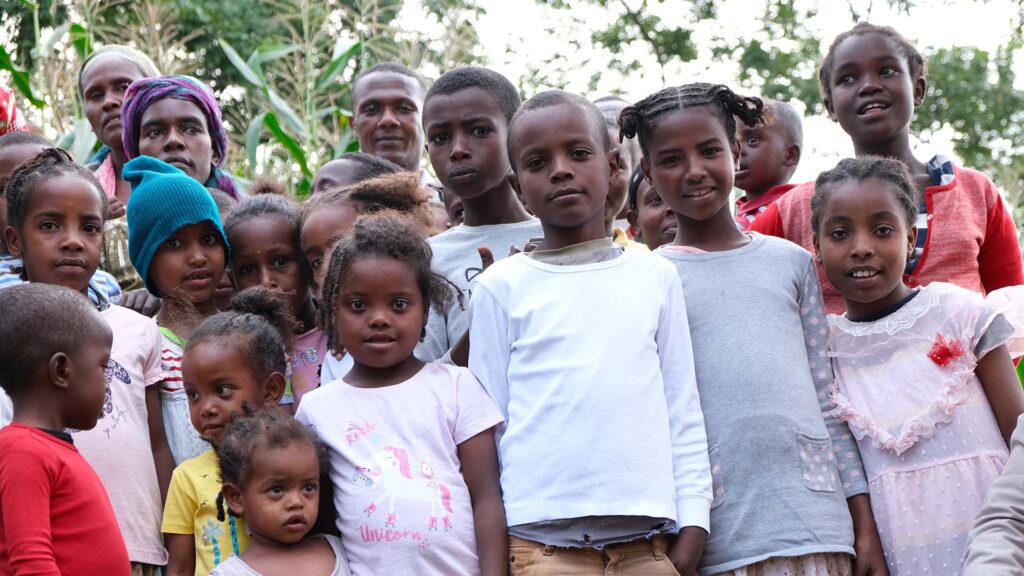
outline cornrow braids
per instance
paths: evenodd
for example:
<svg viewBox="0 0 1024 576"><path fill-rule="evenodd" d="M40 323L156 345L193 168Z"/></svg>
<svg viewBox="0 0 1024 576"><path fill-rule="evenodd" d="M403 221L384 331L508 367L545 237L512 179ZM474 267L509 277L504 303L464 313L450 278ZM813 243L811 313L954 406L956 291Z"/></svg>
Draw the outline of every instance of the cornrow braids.
<svg viewBox="0 0 1024 576"><path fill-rule="evenodd" d="M217 313L202 322L185 347L185 353L202 343L215 340L223 344L234 346L243 357L257 379L262 381L275 372L286 374L286 350L297 324L290 312L287 296L263 287L253 287L240 292L233 297L231 310Z"/></svg>
<svg viewBox="0 0 1024 576"><path fill-rule="evenodd" d="M730 144L735 143L736 125L737 118L749 127L763 121L764 107L762 100L756 97L741 96L723 84L692 83L680 86L665 88L622 110L618 118L621 138L637 138L644 156L649 159L648 143L659 119L669 113L687 108L708 107L715 113L722 123Z"/></svg>
<svg viewBox="0 0 1024 576"><path fill-rule="evenodd" d="M901 162L894 159L874 156L864 156L859 158L841 160L835 168L820 173L815 182L815 193L811 200L812 218L812 229L816 235L820 232L821 219L827 204L834 192L847 182L855 182L859 183L872 178L891 184L889 188L903 210L907 226L913 228L918 213L917 190L906 166Z"/></svg>
<svg viewBox="0 0 1024 576"><path fill-rule="evenodd" d="M312 431L289 415L285 415L273 408L255 410L250 407L246 407L244 414L235 416L229 423L225 430L221 441L216 448L219 463L221 484L231 484L243 491L252 476L254 455L260 450L270 449L311 447L316 454L321 472L326 468L327 460L326 452ZM217 503L218 520L225 521L224 491L218 494Z"/></svg>
<svg viewBox="0 0 1024 576"><path fill-rule="evenodd" d="M453 300L453 294L457 294L458 305L463 308L463 299L460 291L454 290L451 282L431 269L432 251L428 243L409 220L392 212L361 216L356 222L352 233L334 244L330 252L328 268L321 290L320 305L317 314L318 325L328 334L328 348L336 350L335 300L348 271L357 259L374 256L392 258L406 263L413 268L425 305L431 305L442 314L447 311Z"/></svg>
<svg viewBox="0 0 1024 576"><path fill-rule="evenodd" d="M840 34L833 40L819 68L818 77L819 91L824 102L830 102L832 98L831 83L833 69L835 65L835 52L841 43L850 37L871 34L877 34L891 39L897 46L901 56L906 60L911 78L914 82L919 78L924 78L928 75L926 61L918 50L902 35L892 27L874 25L867 22L860 22L851 29Z"/></svg>
<svg viewBox="0 0 1024 576"><path fill-rule="evenodd" d="M79 177L91 185L96 191L102 203L101 215L105 218L107 209L108 199L96 177L88 170L74 162L67 152L59 148L47 148L31 159L18 166L7 181L3 194L7 201L7 219L8 225L19 228L30 204L34 192L40 182L53 178L65 175Z"/></svg>

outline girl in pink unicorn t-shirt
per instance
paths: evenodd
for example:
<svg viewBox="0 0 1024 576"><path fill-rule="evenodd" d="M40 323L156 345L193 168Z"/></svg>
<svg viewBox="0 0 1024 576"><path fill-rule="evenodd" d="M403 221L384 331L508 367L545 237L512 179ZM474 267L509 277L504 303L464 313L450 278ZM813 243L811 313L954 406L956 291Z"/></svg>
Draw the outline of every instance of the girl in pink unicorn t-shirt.
<svg viewBox="0 0 1024 576"><path fill-rule="evenodd" d="M327 448L339 527L352 574L507 574L507 536L493 428L502 422L501 414L483 387L467 369L439 363L421 363L412 353L423 332L429 304L444 308L447 283L430 270L430 248L407 223L390 216L365 216L356 223L353 234L334 246L323 291L319 323L326 328L331 349L339 345L353 358L354 366L342 379L308 392L295 417L312 428Z"/></svg>

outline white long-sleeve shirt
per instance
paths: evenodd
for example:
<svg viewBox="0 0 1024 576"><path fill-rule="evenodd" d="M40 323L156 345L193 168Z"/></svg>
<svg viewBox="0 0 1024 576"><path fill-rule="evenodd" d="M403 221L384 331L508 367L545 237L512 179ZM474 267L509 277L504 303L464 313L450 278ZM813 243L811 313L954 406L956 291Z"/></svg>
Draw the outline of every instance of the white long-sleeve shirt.
<svg viewBox="0 0 1024 576"><path fill-rule="evenodd" d="M509 526L592 516L643 516L675 520L677 527L698 526L708 531L712 486L706 435L697 386L683 295L677 273L667 261L649 254L628 251L609 261L577 265L551 265L520 254L498 262L478 277L473 299L469 367L493 397L507 420L498 442L505 509Z"/></svg>

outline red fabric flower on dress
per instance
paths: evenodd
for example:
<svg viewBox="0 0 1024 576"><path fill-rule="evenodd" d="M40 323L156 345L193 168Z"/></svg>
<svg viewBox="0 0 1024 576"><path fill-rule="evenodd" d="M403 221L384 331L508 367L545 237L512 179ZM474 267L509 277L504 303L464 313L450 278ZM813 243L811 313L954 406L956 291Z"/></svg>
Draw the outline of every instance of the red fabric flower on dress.
<svg viewBox="0 0 1024 576"><path fill-rule="evenodd" d="M966 351L963 345L957 340L953 338L946 339L941 333L936 335L936 339L927 355L933 361L938 365L943 367L949 364L953 360L963 355Z"/></svg>

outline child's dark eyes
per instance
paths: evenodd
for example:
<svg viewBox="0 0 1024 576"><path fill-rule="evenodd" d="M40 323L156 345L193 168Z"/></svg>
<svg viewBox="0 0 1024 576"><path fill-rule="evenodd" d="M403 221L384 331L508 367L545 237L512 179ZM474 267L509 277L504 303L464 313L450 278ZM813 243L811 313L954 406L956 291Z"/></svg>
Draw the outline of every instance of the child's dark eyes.
<svg viewBox="0 0 1024 576"><path fill-rule="evenodd" d="M889 76L895 74L898 70L892 66L883 66L879 72L883 76Z"/></svg>
<svg viewBox="0 0 1024 576"><path fill-rule="evenodd" d="M158 137L161 133L161 130L157 129L150 129L145 132L144 136L148 138L154 138Z"/></svg>
<svg viewBox="0 0 1024 576"><path fill-rule="evenodd" d="M274 266L279 267L284 267L290 263L290 259L283 256L278 256L280 257L275 258L273 262Z"/></svg>
<svg viewBox="0 0 1024 576"><path fill-rule="evenodd" d="M887 225L883 225L875 228L875 235L882 237L888 237L892 235L894 231L893 227Z"/></svg>
<svg viewBox="0 0 1024 576"><path fill-rule="evenodd" d="M182 243L179 239L170 239L164 243L164 247L172 249L180 247Z"/></svg>
<svg viewBox="0 0 1024 576"><path fill-rule="evenodd" d="M398 109L400 112L405 113L415 113L417 109L413 106L407 104L405 105L401 105Z"/></svg>
<svg viewBox="0 0 1024 576"><path fill-rule="evenodd" d="M429 142L433 144L440 145L445 144L448 140L448 135L445 133L437 133L429 136Z"/></svg>
<svg viewBox="0 0 1024 576"><path fill-rule="evenodd" d="M721 153L723 149L716 147L711 147L703 150L702 152L703 156L707 158L711 158L715 157Z"/></svg>
<svg viewBox="0 0 1024 576"><path fill-rule="evenodd" d="M662 200L659 195L655 195L651 197L647 200L647 205L652 206L656 206L661 204Z"/></svg>
<svg viewBox="0 0 1024 576"><path fill-rule="evenodd" d="M220 385L216 387L216 394L219 396L227 396L231 394L232 388L228 386L224 385Z"/></svg>
<svg viewBox="0 0 1024 576"><path fill-rule="evenodd" d="M577 159L585 159L591 156L593 154L590 150L583 148L578 148L570 151L570 158Z"/></svg>
<svg viewBox="0 0 1024 576"><path fill-rule="evenodd" d="M93 224L86 224L83 228L86 232L92 234L96 234L101 233L102 229L99 225Z"/></svg>
<svg viewBox="0 0 1024 576"><path fill-rule="evenodd" d="M489 128L481 127L476 127L471 130L471 135L480 138L485 137L492 132Z"/></svg>
<svg viewBox="0 0 1024 576"><path fill-rule="evenodd" d="M360 300L352 300L348 302L349 308L355 311L361 311L365 309L365 303Z"/></svg>
<svg viewBox="0 0 1024 576"><path fill-rule="evenodd" d="M307 493L315 493L318 489L318 485L315 483L308 483L303 486L303 491Z"/></svg>
<svg viewBox="0 0 1024 576"><path fill-rule="evenodd" d="M53 230L57 230L59 227L57 223L52 221L44 221L39 223L38 228L42 230L52 231Z"/></svg>
<svg viewBox="0 0 1024 576"><path fill-rule="evenodd" d="M746 140L745 144L752 146L756 145L761 141L760 137L756 136L749 136Z"/></svg>
<svg viewBox="0 0 1024 576"><path fill-rule="evenodd" d="M393 305L394 309L399 310L403 310L407 309L410 305L409 301L405 299L396 299Z"/></svg>
<svg viewBox="0 0 1024 576"><path fill-rule="evenodd" d="M198 393L194 390L186 389L186 395L189 400L193 402L198 400Z"/></svg>
<svg viewBox="0 0 1024 576"><path fill-rule="evenodd" d="M311 260L309 260L309 264L312 269L318 269L321 265L321 263L322 259L318 257Z"/></svg>
<svg viewBox="0 0 1024 576"><path fill-rule="evenodd" d="M677 164L680 162L680 157L672 155L670 156L665 156L660 159L658 163L663 166L669 166Z"/></svg>
<svg viewBox="0 0 1024 576"><path fill-rule="evenodd" d="M535 157L527 160L525 164L526 167L531 170L536 170L542 168L546 163L545 159L537 157Z"/></svg>
<svg viewBox="0 0 1024 576"><path fill-rule="evenodd" d="M835 240L841 240L845 239L849 237L848 231L841 229L836 229L829 232L829 237Z"/></svg>
<svg viewBox="0 0 1024 576"><path fill-rule="evenodd" d="M837 84L841 85L850 84L855 80L855 76L849 74L840 76L837 80Z"/></svg>
<svg viewBox="0 0 1024 576"><path fill-rule="evenodd" d="M202 237L202 242L207 245L214 245L219 244L220 240L216 234L209 234Z"/></svg>
<svg viewBox="0 0 1024 576"><path fill-rule="evenodd" d="M245 276L250 275L255 273L256 267L250 264L246 264L239 267L238 274L241 276Z"/></svg>
<svg viewBox="0 0 1024 576"><path fill-rule="evenodd" d="M280 495L284 493L284 491L283 487L276 485L269 487L268 491L272 494L276 495Z"/></svg>

